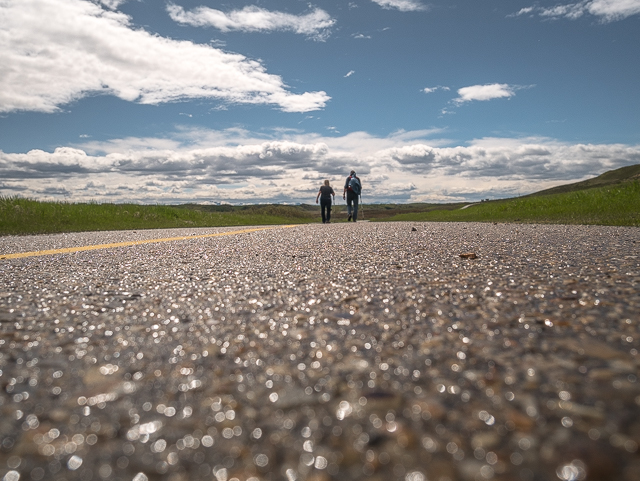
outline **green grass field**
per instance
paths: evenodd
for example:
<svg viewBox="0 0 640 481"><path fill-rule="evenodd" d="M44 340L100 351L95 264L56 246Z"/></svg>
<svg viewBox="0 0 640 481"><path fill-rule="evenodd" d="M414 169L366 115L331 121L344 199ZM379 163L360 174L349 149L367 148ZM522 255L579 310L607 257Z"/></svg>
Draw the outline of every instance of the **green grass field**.
<svg viewBox="0 0 640 481"><path fill-rule="evenodd" d="M421 221L504 222L611 225L624 226L640 226L640 165L611 171L588 181L563 186L518 198L484 202L464 208L465 204L364 204L363 209L364 219L371 221ZM0 197L0 235L18 235L91 231L255 225L297 224L321 221L318 205L287 206L283 205L221 206L191 204L178 206L52 202L44 202L16 197ZM344 204L335 207L332 221L346 222L346 210Z"/></svg>
<svg viewBox="0 0 640 481"><path fill-rule="evenodd" d="M436 210L420 213L400 214L384 220L392 221L419 221L504 222L571 224L586 224L629 226L640 226L640 181L633 181L606 187L600 187L558 194L550 194L479 203L464 209L450 210Z"/></svg>
<svg viewBox="0 0 640 481"><path fill-rule="evenodd" d="M123 204L99 204L95 203L79 204L60 202L43 202L13 197L1 197L0 202L0 235L14 235L92 231L198 227L285 224L311 222L316 220L316 216L288 206L251 206L246 208L217 212L170 206Z"/></svg>

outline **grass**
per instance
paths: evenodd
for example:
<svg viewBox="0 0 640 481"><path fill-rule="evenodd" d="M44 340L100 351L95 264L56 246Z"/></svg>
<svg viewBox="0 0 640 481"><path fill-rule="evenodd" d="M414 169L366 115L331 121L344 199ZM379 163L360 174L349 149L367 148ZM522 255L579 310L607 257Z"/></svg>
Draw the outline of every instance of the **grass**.
<svg viewBox="0 0 640 481"><path fill-rule="evenodd" d="M530 194L529 196L534 196L554 194L571 192L589 189L599 187L611 186L632 180L636 180L640 179L640 164L608 171L594 178L575 183L562 185L556 187Z"/></svg>
<svg viewBox="0 0 640 481"><path fill-rule="evenodd" d="M599 187L556 194L547 194L497 201L483 202L464 209L450 210L432 210L428 212L401 214L385 219L391 221L454 221L543 223L566 224L633 226L640 226L640 181L631 181L604 187Z"/></svg>
<svg viewBox="0 0 640 481"><path fill-rule="evenodd" d="M191 207L156 206L129 204L105 204L89 203L43 202L15 197L0 197L0 235L16 235L92 231L225 226L286 224L312 222L316 220L317 215L308 215L294 207L274 205L250 206L228 210L213 211Z"/></svg>
<svg viewBox="0 0 640 481"><path fill-rule="evenodd" d="M413 221L506 222L640 226L640 164L607 172L593 179L557 187L519 198L484 202L464 208L465 204L364 204L361 217L373 221ZM301 224L321 221L318 205L287 206L283 205L222 206L189 204L177 206L51 202L44 202L16 197L0 197L0 235L17 235L92 231L256 225ZM334 206L333 221L346 221L346 206Z"/></svg>

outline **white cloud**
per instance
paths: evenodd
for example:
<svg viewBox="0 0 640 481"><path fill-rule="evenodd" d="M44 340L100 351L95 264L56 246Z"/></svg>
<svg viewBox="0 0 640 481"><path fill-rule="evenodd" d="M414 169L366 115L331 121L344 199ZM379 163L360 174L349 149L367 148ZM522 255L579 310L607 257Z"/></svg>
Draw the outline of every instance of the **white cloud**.
<svg viewBox="0 0 640 481"><path fill-rule="evenodd" d="M100 3L113 10L117 9L120 5L124 4L127 0L99 0L99 4Z"/></svg>
<svg viewBox="0 0 640 481"><path fill-rule="evenodd" d="M191 11L186 11L180 6L173 4L168 4L167 9L171 18L175 21L182 24L201 27L213 27L225 32L234 30L248 32L290 31L322 40L329 36L329 30L336 22L328 13L318 8L305 15L294 15L283 12L271 11L255 6L247 6L241 10L232 11L228 13L215 9L201 6Z"/></svg>
<svg viewBox="0 0 640 481"><path fill-rule="evenodd" d="M290 93L279 76L268 74L263 65L238 54L227 53L209 46L164 38L131 26L129 17L119 12L105 10L95 3L81 0L2 0L0 4L0 112L23 110L53 112L63 105L88 95L109 94L125 100L148 104L155 104L190 98L206 98L230 103L272 104L287 112L304 112L323 108L330 97L324 92Z"/></svg>
<svg viewBox="0 0 640 481"><path fill-rule="evenodd" d="M611 21L620 20L633 15L640 14L640 0L595 0L588 2L587 8L590 14L601 17L605 21Z"/></svg>
<svg viewBox="0 0 640 481"><path fill-rule="evenodd" d="M439 90L449 91L450 89L449 87L443 86L437 86L435 87L427 87L422 90L425 93L431 93L435 92Z"/></svg>
<svg viewBox="0 0 640 481"><path fill-rule="evenodd" d="M535 6L523 8L515 14L510 16L518 16L530 14L536 14L542 17L551 18L555 18L564 17L570 19L576 19L584 15L589 14L600 18L602 22L611 22L623 19L633 15L640 14L640 0L586 0L575 3L558 5L551 7L545 7Z"/></svg>
<svg viewBox="0 0 640 481"><path fill-rule="evenodd" d="M563 16L570 19L576 19L582 16L585 11L582 4L571 4L567 5L560 5L549 8L542 9L539 11L539 15L545 17L559 17Z"/></svg>
<svg viewBox="0 0 640 481"><path fill-rule="evenodd" d="M413 11L424 11L429 8L417 0L371 0L373 1L382 7L386 9L397 9L404 12Z"/></svg>
<svg viewBox="0 0 640 481"><path fill-rule="evenodd" d="M355 72L354 70L350 70L347 74L344 75L345 78L352 76Z"/></svg>
<svg viewBox="0 0 640 481"><path fill-rule="evenodd" d="M462 88L457 91L459 97L453 100L458 104L471 101L485 101L500 98L508 98L514 96L516 88L507 84L488 84L484 85L476 85Z"/></svg>
<svg viewBox="0 0 640 481"><path fill-rule="evenodd" d="M510 17L513 16L518 16L527 14L532 12L533 10L534 12L534 7L527 7L523 8L514 14L509 15Z"/></svg>
<svg viewBox="0 0 640 481"><path fill-rule="evenodd" d="M618 167L640 163L640 145L604 144L570 144L547 138L483 138L466 145L451 146L435 136L443 134L440 130L400 131L386 137L376 137L364 132L355 132L341 136L324 136L285 130L275 133L272 138L237 129L222 131L192 130L183 129L169 139L139 138L115 139L109 142L89 142L48 152L34 150L27 153L0 153L0 195L20 195L40 199L67 196L75 201L170 203L189 202L312 202L320 182L327 177L335 185L339 185L352 167L362 176L369 202L401 202L424 201L441 202L466 201L526 194L564 183L581 180Z"/></svg>

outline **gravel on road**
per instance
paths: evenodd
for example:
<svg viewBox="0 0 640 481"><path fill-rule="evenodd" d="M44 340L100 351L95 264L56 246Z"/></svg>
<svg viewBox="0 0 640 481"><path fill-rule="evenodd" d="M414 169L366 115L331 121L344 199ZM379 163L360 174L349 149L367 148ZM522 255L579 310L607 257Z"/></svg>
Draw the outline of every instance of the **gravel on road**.
<svg viewBox="0 0 640 481"><path fill-rule="evenodd" d="M441 223L361 223L276 228L248 233L0 261L0 480L302 481L359 480L452 481L640 480L640 229L591 226ZM230 228L73 234L0 238L0 254L236 230Z"/></svg>

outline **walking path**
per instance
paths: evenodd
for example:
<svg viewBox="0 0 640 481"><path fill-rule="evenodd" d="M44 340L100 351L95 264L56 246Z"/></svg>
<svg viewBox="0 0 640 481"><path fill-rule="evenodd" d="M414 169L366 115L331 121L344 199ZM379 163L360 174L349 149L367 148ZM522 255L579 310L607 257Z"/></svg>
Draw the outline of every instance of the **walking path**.
<svg viewBox="0 0 640 481"><path fill-rule="evenodd" d="M0 254L75 248L74 252L0 260L0 478L4 480L301 480L551 480L608 479L636 481L640 472L640 384L638 380L640 333L640 228L443 223L355 223L248 230L238 228L96 233L0 238ZM77 247L127 242L126 246L86 251ZM142 243L136 241L179 237L178 241ZM459 257L474 252L477 259Z"/></svg>

